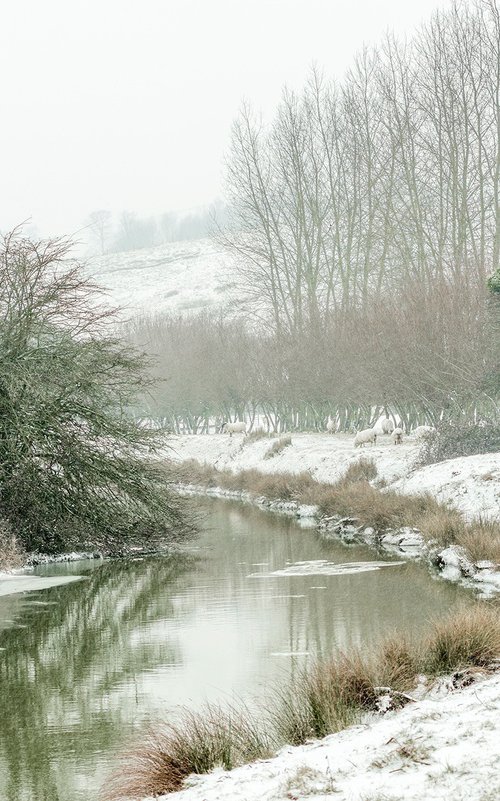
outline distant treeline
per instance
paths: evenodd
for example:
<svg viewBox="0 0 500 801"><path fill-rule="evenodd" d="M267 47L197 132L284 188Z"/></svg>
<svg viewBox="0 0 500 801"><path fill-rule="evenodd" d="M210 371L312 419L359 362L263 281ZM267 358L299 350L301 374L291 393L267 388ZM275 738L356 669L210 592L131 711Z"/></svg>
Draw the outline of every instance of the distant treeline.
<svg viewBox="0 0 500 801"><path fill-rule="evenodd" d="M115 219L111 212L106 210L97 210L91 213L86 222L90 249L100 255L148 248L169 242L201 239L210 235L215 225L226 225L228 221L227 207L219 201L206 208L192 211L188 213L169 212L156 216L142 217L133 212L124 211Z"/></svg>
<svg viewBox="0 0 500 801"><path fill-rule="evenodd" d="M142 316L127 324L127 337L155 357L153 372L161 380L138 412L164 421L169 428L178 432L213 431L216 420L244 419L252 423L257 419L272 431L324 429L328 415L337 420L338 430L348 431L370 426L383 411L398 416L407 428L422 423L438 424L442 419L492 419L497 415L500 390L499 336L494 327L500 318L500 298L490 297L482 283L463 283L459 277L450 282L442 277L431 289L416 284L351 311L347 317L333 316L324 330L303 330L300 336L267 331L226 313L203 312L194 316Z"/></svg>

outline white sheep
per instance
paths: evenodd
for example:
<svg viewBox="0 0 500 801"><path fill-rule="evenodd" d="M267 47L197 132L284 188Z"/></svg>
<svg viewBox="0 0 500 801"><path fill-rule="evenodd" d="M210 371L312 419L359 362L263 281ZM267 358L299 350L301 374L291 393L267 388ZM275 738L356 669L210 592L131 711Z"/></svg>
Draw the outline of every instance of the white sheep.
<svg viewBox="0 0 500 801"><path fill-rule="evenodd" d="M398 427L393 430L392 435L393 442L395 445L400 444L402 444L403 440L403 430L399 427Z"/></svg>
<svg viewBox="0 0 500 801"><path fill-rule="evenodd" d="M437 430L432 426L424 425L420 425L415 428L413 432L412 432L415 438L420 439L424 437L428 434L434 433Z"/></svg>
<svg viewBox="0 0 500 801"><path fill-rule="evenodd" d="M376 446L377 433L373 427L368 429L362 430L356 433L354 440L354 447L362 447L369 442Z"/></svg>
<svg viewBox="0 0 500 801"><path fill-rule="evenodd" d="M336 422L329 415L326 427L326 429L328 433L335 433L336 429Z"/></svg>
<svg viewBox="0 0 500 801"><path fill-rule="evenodd" d="M223 422L220 430L222 434L223 433L229 433L230 437L231 437L233 433L241 433L246 434L246 422L236 421L238 422Z"/></svg>
<svg viewBox="0 0 500 801"><path fill-rule="evenodd" d="M383 434L392 434L392 433L394 429L394 424L390 418L386 417L381 421L380 426L381 430Z"/></svg>

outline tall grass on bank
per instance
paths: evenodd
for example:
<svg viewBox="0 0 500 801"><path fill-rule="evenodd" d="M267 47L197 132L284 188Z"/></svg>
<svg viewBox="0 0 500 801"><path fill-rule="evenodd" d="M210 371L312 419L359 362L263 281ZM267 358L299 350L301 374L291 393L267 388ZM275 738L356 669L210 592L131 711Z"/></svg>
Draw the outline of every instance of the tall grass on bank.
<svg viewBox="0 0 500 801"><path fill-rule="evenodd" d="M269 474L253 469L234 473L228 470L220 471L208 465L202 465L194 460L168 466L167 471L171 480L203 486L245 491L256 497L263 496L271 500L282 499L317 505L322 516L350 516L356 518L362 526L370 526L379 531L407 526L419 529L426 540L433 541L440 547L455 545L462 546L473 561L488 560L500 564L500 520L488 520L476 519L468 522L464 520L459 512L438 501L430 494L407 495L387 490L382 491L370 483L377 478L377 470L373 461L363 458L349 466L344 476L334 484L319 483L308 472Z"/></svg>
<svg viewBox="0 0 500 801"><path fill-rule="evenodd" d="M132 753L125 755L120 771L111 779L102 797L108 801L123 799L137 799L175 791L179 789L187 775L207 773L215 767L221 767L227 770L272 754L273 744L266 733L261 730L254 718L244 706L239 709L212 704L208 704L199 712L183 709L177 722L164 723L156 733L151 732L140 746L136 747Z"/></svg>
<svg viewBox="0 0 500 801"><path fill-rule="evenodd" d="M500 658L500 617L498 605L476 605L461 608L444 619L431 622L428 632L417 640L394 634L384 640L373 655L367 656L357 649L317 663L295 676L287 687L276 686L260 709L253 713L243 706L239 708L208 705L198 713L184 709L176 722L162 725L133 751L125 756L117 774L107 785L102 797L106 801L129 801L179 790L190 773L205 773L216 767L228 769L267 756L286 743L295 745L339 731L360 720L365 713L377 711L381 690L406 693L414 687L420 674L436 677L468 668L495 669L495 661Z"/></svg>

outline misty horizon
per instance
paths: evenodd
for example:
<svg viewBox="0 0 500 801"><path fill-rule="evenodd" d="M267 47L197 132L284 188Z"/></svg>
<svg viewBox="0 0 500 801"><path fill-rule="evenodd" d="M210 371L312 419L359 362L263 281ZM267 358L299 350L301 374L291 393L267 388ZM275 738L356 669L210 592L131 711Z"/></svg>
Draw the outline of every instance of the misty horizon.
<svg viewBox="0 0 500 801"><path fill-rule="evenodd" d="M4 166L0 229L6 231L26 221L28 230L38 236L68 235L83 239L90 213L104 208L116 218L125 211L145 219L169 213L185 216L197 212L224 198L224 160L228 150L232 125L245 100L268 122L278 104L284 86L300 91L314 63L329 78L342 76L364 45L374 44L389 29L399 36L409 35L436 10L450 3L427 0L416 9L388 0L375 6L365 1L355 7L315 0L312 4L276 2L235 5L223 0L207 5L195 0L181 4L165 4L152 0L144 6L111 2L102 7L93 1L69 12L61 0L52 0L41 7L36 4L5 8L1 37L2 74L6 77L3 94L4 125L1 135Z"/></svg>

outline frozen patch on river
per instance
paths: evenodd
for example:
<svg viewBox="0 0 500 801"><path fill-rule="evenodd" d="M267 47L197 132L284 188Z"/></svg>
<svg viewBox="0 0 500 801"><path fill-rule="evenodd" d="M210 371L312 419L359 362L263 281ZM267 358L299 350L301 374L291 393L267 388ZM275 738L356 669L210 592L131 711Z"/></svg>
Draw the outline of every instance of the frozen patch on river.
<svg viewBox="0 0 500 801"><path fill-rule="evenodd" d="M82 579L82 576L62 576L46 577L18 575L0 575L0 596L4 596L9 595L46 589L52 587L71 583Z"/></svg>
<svg viewBox="0 0 500 801"><path fill-rule="evenodd" d="M377 570L387 567L404 565L406 563L401 561L395 562L376 561L366 562L332 563L327 560L313 560L311 561L297 562L284 568L266 573L253 573L246 576L249 578L263 578L278 577L301 576L324 575L332 576L365 572Z"/></svg>

